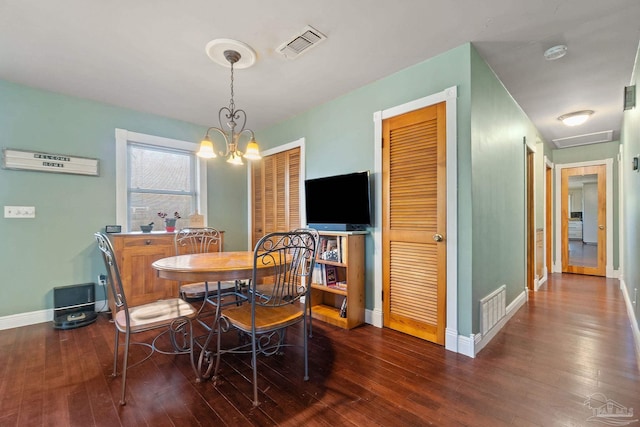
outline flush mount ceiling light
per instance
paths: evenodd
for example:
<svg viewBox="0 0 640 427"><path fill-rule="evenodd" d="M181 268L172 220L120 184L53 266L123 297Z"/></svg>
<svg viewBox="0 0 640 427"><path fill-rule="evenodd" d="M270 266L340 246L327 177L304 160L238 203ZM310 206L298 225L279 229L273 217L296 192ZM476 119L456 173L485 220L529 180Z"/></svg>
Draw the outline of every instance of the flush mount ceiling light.
<svg viewBox="0 0 640 427"><path fill-rule="evenodd" d="M570 113L558 117L558 120L562 121L566 126L576 126L582 124L588 120L588 118L595 112L592 110L584 110Z"/></svg>
<svg viewBox="0 0 640 427"><path fill-rule="evenodd" d="M238 41L227 39L217 39L208 43L206 49L208 55L215 62L224 66L229 66L231 70L230 87L231 96L229 106L220 108L218 113L219 127L209 127L196 155L203 158L217 158L212 141L209 135L213 130L223 137L225 144L225 150L218 152L220 156L227 158L227 162L238 165L243 165L242 157L251 160L256 160L261 158L253 130L245 129L247 116L244 110L235 108L234 95L234 65L238 68L247 68L255 63L256 56L255 52L250 46ZM250 138L244 153L238 150L239 140L243 133L247 133Z"/></svg>
<svg viewBox="0 0 640 427"><path fill-rule="evenodd" d="M544 58L549 61L555 60L561 58L566 55L568 49L566 45L557 45L547 49L544 53Z"/></svg>

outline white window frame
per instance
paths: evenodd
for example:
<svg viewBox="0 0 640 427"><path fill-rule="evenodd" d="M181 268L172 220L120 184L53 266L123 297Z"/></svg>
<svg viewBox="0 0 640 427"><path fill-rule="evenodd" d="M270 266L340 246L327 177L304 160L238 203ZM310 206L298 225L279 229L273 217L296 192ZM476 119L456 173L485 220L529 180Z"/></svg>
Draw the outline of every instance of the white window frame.
<svg viewBox="0 0 640 427"><path fill-rule="evenodd" d="M127 179L129 170L127 150L129 143L143 144L163 148L169 148L190 151L195 153L198 149L198 144L190 142L134 132L123 129L115 128L116 156L116 223L122 225L124 232L129 232L128 228L127 187ZM206 160L197 157L196 165L196 208L198 213L204 216L205 226L207 223L207 189Z"/></svg>

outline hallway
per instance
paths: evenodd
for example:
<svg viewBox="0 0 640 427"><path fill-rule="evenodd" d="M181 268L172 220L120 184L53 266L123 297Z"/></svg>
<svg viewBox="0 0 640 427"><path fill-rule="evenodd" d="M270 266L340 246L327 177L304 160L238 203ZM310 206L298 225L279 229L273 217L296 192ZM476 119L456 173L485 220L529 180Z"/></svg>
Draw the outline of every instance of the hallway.
<svg viewBox="0 0 640 427"><path fill-rule="evenodd" d="M538 292L529 292L530 300L509 322L490 344L478 354L477 360L485 363L492 362L511 372L520 384L512 390L545 414L540 419L548 418L542 425L573 425L585 413L585 422L577 425L603 425L597 422L586 422L590 411L585 403L591 397L590 403L594 408L604 397L635 412L635 416L619 421L638 420L640 407L640 384L639 361L625 304L617 279L568 274L552 274Z"/></svg>

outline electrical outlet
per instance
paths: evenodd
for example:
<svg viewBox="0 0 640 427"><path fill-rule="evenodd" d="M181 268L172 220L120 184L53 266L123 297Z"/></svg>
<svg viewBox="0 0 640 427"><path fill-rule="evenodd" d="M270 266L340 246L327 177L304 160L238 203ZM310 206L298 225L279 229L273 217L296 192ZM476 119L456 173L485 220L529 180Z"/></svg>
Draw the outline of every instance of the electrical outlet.
<svg viewBox="0 0 640 427"><path fill-rule="evenodd" d="M106 275L100 274L98 277L98 282L100 286L106 286L107 282Z"/></svg>
<svg viewBox="0 0 640 427"><path fill-rule="evenodd" d="M4 218L35 218L35 206L4 206Z"/></svg>

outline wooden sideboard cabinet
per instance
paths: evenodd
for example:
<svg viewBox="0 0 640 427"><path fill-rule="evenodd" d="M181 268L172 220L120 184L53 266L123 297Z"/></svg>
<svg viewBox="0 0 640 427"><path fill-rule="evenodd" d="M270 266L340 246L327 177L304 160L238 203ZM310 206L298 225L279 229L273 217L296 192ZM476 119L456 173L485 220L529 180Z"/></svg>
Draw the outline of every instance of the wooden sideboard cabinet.
<svg viewBox="0 0 640 427"><path fill-rule="evenodd" d="M174 242L175 233L162 232L156 233L118 233L109 235L116 255L123 285L128 304L132 306L143 304L166 298L178 297L178 282L158 278L156 272L151 266L153 262L159 259L175 255ZM108 299L110 308L114 313L114 304L113 297L109 291Z"/></svg>

